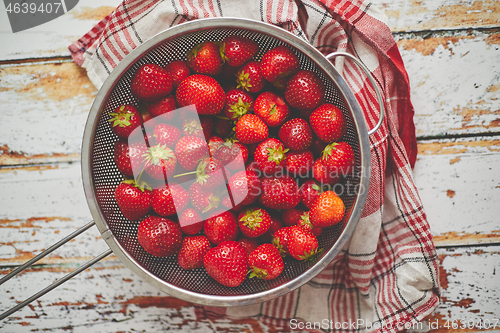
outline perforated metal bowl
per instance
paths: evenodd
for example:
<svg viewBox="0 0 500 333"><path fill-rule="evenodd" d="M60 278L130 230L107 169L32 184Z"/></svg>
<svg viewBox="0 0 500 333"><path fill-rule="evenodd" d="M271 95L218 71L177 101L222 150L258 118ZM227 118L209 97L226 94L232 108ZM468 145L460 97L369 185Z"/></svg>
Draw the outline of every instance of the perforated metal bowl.
<svg viewBox="0 0 500 333"><path fill-rule="evenodd" d="M199 304L219 306L245 305L266 301L285 294L301 286L315 276L332 261L349 239L361 215L367 194L370 162L368 133L361 110L347 84L335 69L329 60L308 43L277 26L251 20L231 18L213 18L196 20L173 27L155 36L134 50L116 67L100 89L91 108L84 134L82 150L82 170L84 186L89 208L103 238L117 257L128 267L153 286L173 296ZM344 113L348 121L348 129L344 139L353 147L356 157L356 171L344 182L345 190L341 195L346 207L346 213L343 223L323 231L319 238L320 247L325 250L314 263L287 259L284 272L275 280L266 282L255 279L247 279L239 287L233 288L224 287L213 280L203 268L187 271L179 267L175 256L160 258L150 255L142 249L137 240L138 223L131 222L124 218L114 199L114 190L123 178L113 161L113 146L117 138L111 131L108 121L110 112L120 105L136 102L130 91L130 80L139 66L146 63L155 63L162 66L174 60L185 59L186 51L202 41L221 41L228 35L242 35L258 42L261 50L255 58L260 59L266 51L279 45L287 45L299 56L301 68L313 71L318 74L326 86L325 101L337 105Z"/></svg>

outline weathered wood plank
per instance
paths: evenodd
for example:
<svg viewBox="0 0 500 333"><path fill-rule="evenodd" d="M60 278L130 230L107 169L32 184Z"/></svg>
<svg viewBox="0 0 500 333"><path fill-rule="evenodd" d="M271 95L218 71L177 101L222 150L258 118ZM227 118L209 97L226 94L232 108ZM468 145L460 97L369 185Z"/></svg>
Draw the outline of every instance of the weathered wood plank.
<svg viewBox="0 0 500 333"><path fill-rule="evenodd" d="M193 304L169 296L155 289L118 262L109 260L97 264L46 295L31 305L20 310L0 324L0 329L7 331L28 332L39 326L50 332L57 332L65 329L77 332L85 330L98 331L160 331L168 329L175 332L276 332L275 328L266 326L251 318L244 318L233 320L196 320ZM500 287L497 282L497 271L500 267L500 246L483 247L447 248L438 249L440 261L440 279L442 287L442 297L440 307L420 325L408 330L410 332L420 332L429 330L433 333L450 332L475 332L484 330L477 324L482 320L483 325L489 321L489 331L498 332L500 328L498 318L500 311ZM27 272L8 282L8 290L0 303L0 313L36 292L42 287L59 278L74 268L70 265L53 266L49 265ZM451 325L462 325L462 321L471 325L465 329L453 329Z"/></svg>
<svg viewBox="0 0 500 333"><path fill-rule="evenodd" d="M371 2L388 16L388 24L391 30L396 32L401 31L413 31L437 29L453 29L481 27L498 27L500 22L500 13L499 2L492 0L425 0L419 1L397 0L375 0Z"/></svg>
<svg viewBox="0 0 500 333"><path fill-rule="evenodd" d="M500 63L499 32L484 32L470 31L462 33L440 33L425 35L404 35L398 36L398 43L410 80L411 96L415 111L415 120L417 136L421 137L434 136L457 135L475 133L495 133L500 131Z"/></svg>
<svg viewBox="0 0 500 333"><path fill-rule="evenodd" d="M420 141L419 146L419 153L414 172L414 178L425 208L435 242L439 245L490 243L500 241L500 230L498 219L500 208L497 203L500 196L500 181L498 177L498 171L500 167L500 137L479 137L452 140L430 141Z"/></svg>
<svg viewBox="0 0 500 333"><path fill-rule="evenodd" d="M89 31L102 19L116 8L120 4L121 0L87 0L79 2L71 11L51 21L33 28L13 34L12 32L4 6L0 6L0 37L2 44L0 51L0 61L22 59L51 57L70 56L68 46Z"/></svg>

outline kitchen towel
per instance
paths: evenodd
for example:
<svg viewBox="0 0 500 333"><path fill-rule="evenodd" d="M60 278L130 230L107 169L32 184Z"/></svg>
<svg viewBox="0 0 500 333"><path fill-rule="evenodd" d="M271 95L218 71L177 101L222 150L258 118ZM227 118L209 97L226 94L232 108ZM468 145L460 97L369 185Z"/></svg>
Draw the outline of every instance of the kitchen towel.
<svg viewBox="0 0 500 333"><path fill-rule="evenodd" d="M305 40L326 55L334 51L344 51L353 54L369 68L383 95L386 116L380 129L370 137L371 157L371 176L367 200L360 220L349 242L340 254L318 275L302 287L276 299L257 305L231 308L196 306L198 319L254 317L266 324L282 327L285 331L294 330L337 332L397 332L409 327L431 313L439 303L438 259L425 212L412 176L412 169L416 161L417 147L413 118L414 112L410 97L409 79L396 43L386 22L388 18L369 1L325 0L168 0L126 0L86 34L69 46L74 62L85 68L92 83L99 88L117 64L132 50L154 35L182 22L209 17L241 17L275 24ZM368 128L375 126L380 113L375 91L361 69L348 58L337 57L334 64L338 72L342 74L362 108Z"/></svg>

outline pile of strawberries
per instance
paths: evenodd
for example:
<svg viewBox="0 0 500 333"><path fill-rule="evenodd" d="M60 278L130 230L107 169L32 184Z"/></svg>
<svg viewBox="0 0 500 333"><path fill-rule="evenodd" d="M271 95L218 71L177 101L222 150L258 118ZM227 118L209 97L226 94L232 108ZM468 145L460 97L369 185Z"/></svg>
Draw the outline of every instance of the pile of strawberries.
<svg viewBox="0 0 500 333"><path fill-rule="evenodd" d="M325 228L333 227L344 219L345 205L332 187L354 171L355 157L352 147L343 140L347 126L345 117L338 107L324 101L325 86L316 73L301 68L296 54L287 46L278 46L263 53L258 61L259 46L254 40L232 34L221 41L207 41L194 46L182 60L173 61L162 67L152 63L143 64L136 71L129 88L138 103L120 106L110 113L110 127L118 138L114 147L114 161L124 179L115 190L115 199L125 218L138 224L137 241L151 255L159 257L176 256L178 264L185 270L204 268L209 275L224 286L237 287L247 278L276 279L285 267L284 257L300 260L315 259L320 251L317 238Z"/></svg>

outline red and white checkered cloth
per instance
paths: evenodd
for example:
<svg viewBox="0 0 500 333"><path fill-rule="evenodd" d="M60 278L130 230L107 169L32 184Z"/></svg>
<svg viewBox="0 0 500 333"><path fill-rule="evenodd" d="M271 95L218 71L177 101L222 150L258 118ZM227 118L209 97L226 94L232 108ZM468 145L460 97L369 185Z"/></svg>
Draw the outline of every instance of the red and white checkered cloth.
<svg viewBox="0 0 500 333"><path fill-rule="evenodd" d="M328 267L308 283L300 288L272 301L253 306L224 308L212 307L197 307L197 315L201 318L245 317L254 316L264 323L283 327L285 330L302 329L309 331L369 332L397 332L409 327L431 313L439 302L438 259L422 203L412 177L417 150L413 117L414 112L410 99L409 80L397 46L386 23L386 17L367 1L327 0L261 0L257 1L237 0L125 0L116 10L104 19L88 33L70 46L74 61L85 68L91 81L99 87L117 64L133 49L154 35L174 25L198 18L215 17L241 17L263 21L278 25L307 40L325 54L335 51L346 51L356 56L370 69L385 98L386 120L380 129L370 137L371 151L371 176L369 192L362 216L348 245ZM336 58L335 66L350 86L362 108L369 128L376 124L379 114L375 92L361 70L348 59Z"/></svg>

